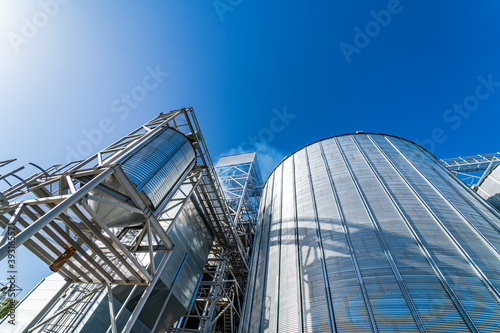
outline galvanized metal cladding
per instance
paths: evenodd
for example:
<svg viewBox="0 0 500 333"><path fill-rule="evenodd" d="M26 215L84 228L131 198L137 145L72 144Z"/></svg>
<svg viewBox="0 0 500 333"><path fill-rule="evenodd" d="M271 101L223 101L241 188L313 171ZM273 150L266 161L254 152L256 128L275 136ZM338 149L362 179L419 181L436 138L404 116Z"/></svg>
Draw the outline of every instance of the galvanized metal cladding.
<svg viewBox="0 0 500 333"><path fill-rule="evenodd" d="M334 137L311 144L286 158L270 175L263 190L243 320L238 332L500 332L500 214L455 177L429 152L412 142L390 135L360 133Z"/></svg>
<svg viewBox="0 0 500 333"><path fill-rule="evenodd" d="M137 321L132 328L132 332L164 332L186 313L192 297L196 290L199 276L203 269L214 238L214 234L201 210L200 205L194 200L189 201L181 212L178 218L167 234L176 245L163 271L159 272L160 278L151 292L151 296L141 312ZM92 306L93 310L84 316L77 326L73 328L75 332L90 333L98 332L103 327L110 327L110 321L107 294L105 290L93 302ZM124 310L128 315L124 315L116 322L118 330L122 330L144 291L145 287L121 286L115 286L112 291L114 299L115 308L120 309L125 303ZM165 254L157 252L154 257L155 265L159 265ZM46 326L44 329L59 328L61 320ZM65 299L61 300L62 304L66 303ZM130 301L126 301L130 296Z"/></svg>
<svg viewBox="0 0 500 333"><path fill-rule="evenodd" d="M286 157L269 176L264 189L255 152L222 157L214 168L192 107L162 114L88 159L44 170L30 163L0 177L0 181L14 178L21 180L0 193L0 227L16 230L16 246L24 245L57 272L43 280L18 304L16 328L0 321L0 332L220 332L453 332L500 332L500 212L493 207L499 207L500 167L500 153L439 161L422 147L399 137L374 133L346 134L315 142ZM9 252L4 236L0 242L0 260ZM35 168L37 173L23 179L15 172ZM451 173L470 181L478 194ZM0 162L0 167L12 164L14 160ZM482 177L471 174L477 171L485 171Z"/></svg>
<svg viewBox="0 0 500 333"><path fill-rule="evenodd" d="M173 129L169 128L165 128L164 130L153 137L136 150L131 152L118 161L122 166L124 171L132 182L136 185L139 192L143 192L147 195L156 210L167 195L173 189L175 184L181 180L181 178L188 168L191 169L195 163L195 153L193 148L188 140L184 135Z"/></svg>
<svg viewBox="0 0 500 333"><path fill-rule="evenodd" d="M478 184L477 191L478 194L498 210L500 211L500 164L496 164L498 165L485 177L483 181Z"/></svg>
<svg viewBox="0 0 500 333"><path fill-rule="evenodd" d="M9 173L21 181L1 193L0 224L3 228L12 227L16 232L16 246L24 245L47 264L57 262L60 278L53 276L46 278L26 296L16 309L20 321L13 329L5 320L0 325L0 331L57 332L155 332L168 330L194 307L195 297L208 262L219 261L221 253L226 266L222 271L224 279L212 284L215 289L225 291L232 290L232 294L223 299L220 293L216 293L209 318L195 320L208 323L196 331L204 331L231 306L227 317L231 321L242 312L232 302L240 302L247 267L248 255L239 235L241 216L232 214L224 199L223 193L192 107L160 115L96 154L84 161L76 161L64 167L54 167L48 172L43 170L25 179ZM4 258L9 248L0 245L0 257ZM233 285L231 290L220 286L228 282ZM67 254L68 243L73 247L73 253Z"/></svg>
<svg viewBox="0 0 500 333"><path fill-rule="evenodd" d="M117 160L125 173L149 205L152 211L157 210L174 188L177 183L183 180L183 176L192 169L195 163L195 152L187 138L182 134L171 128L164 128L138 147L128 152L128 154ZM91 201L90 206L109 227L129 227L142 224L144 220L142 214L98 201ZM102 184L118 192L125 192L116 178L108 178ZM99 198L103 198L107 195L94 189L92 195Z"/></svg>

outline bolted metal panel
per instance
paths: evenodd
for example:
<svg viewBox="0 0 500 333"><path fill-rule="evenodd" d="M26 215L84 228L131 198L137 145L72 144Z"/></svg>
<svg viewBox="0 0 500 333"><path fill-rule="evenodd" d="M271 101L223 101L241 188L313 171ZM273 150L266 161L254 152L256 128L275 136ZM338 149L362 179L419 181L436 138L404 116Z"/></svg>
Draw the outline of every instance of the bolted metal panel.
<svg viewBox="0 0 500 333"><path fill-rule="evenodd" d="M250 274L246 307L240 332L383 332L493 332L500 331L500 218L481 198L454 176L430 153L414 143L397 137L379 134L357 133L330 138L312 144L287 157L271 174L264 187L260 207L252 270Z"/></svg>

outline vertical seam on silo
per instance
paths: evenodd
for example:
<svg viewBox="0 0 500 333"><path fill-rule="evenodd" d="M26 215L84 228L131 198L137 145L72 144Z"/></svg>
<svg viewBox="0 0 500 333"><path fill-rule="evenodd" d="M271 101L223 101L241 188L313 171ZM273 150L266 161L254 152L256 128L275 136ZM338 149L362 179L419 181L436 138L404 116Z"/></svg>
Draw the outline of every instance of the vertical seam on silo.
<svg viewBox="0 0 500 333"><path fill-rule="evenodd" d="M445 166L440 163L438 163L439 167L446 171L446 172L450 172L451 176L455 178L457 180L461 187L465 188L468 192L473 194L474 195L478 194L469 187L454 174L448 170ZM483 206L489 210L492 214L499 218L500 218L500 212L495 208L490 205L486 200L481 197L479 197L479 199ZM419 146L417 146L424 154L429 155L430 155L430 157L436 159L433 155L429 153L425 153Z"/></svg>
<svg viewBox="0 0 500 333"><path fill-rule="evenodd" d="M322 143L320 143L321 154L324 161L331 188L339 215L348 247L350 252L351 258L359 285L362 293L363 299L370 321L370 323L374 332L378 332L375 320L364 282L357 260L350 236L350 234L340 202L337 191L334 184L333 177L327 160L324 151ZM336 138L334 138L338 149L339 146Z"/></svg>
<svg viewBox="0 0 500 333"><path fill-rule="evenodd" d="M330 315L330 325L333 332L337 332L331 297L330 288L327 269L326 266L324 250L321 233L320 225L318 215L315 195L314 190L314 186L312 180L312 176L310 166L309 156L306 147L305 152L307 170L309 181L313 212L316 225L316 235L317 237L320 255L320 260L322 269L325 292L327 299L328 311Z"/></svg>
<svg viewBox="0 0 500 333"><path fill-rule="evenodd" d="M407 224L412 232L416 240L421 244L427 259L433 268L437 276L447 291L451 299L459 311L466 323L473 332L478 332L478 330L468 313L459 299L451 287L446 280L446 278L443 274L426 248L423 244L415 230L408 224ZM432 217L434 217L433 213L429 209L425 203L411 185L388 157L373 139L368 134L368 137L379 151L389 163L394 170L405 184L424 207L428 211Z"/></svg>
<svg viewBox="0 0 500 333"><path fill-rule="evenodd" d="M278 244L278 252L277 257L278 263L277 267L278 273L277 271L276 292L276 311L275 315L276 319L276 333L279 329L279 319L280 291L281 269L281 255L282 231L283 209L283 182L284 164L282 164L281 167L280 195L280 219L279 223Z"/></svg>
<svg viewBox="0 0 500 333"><path fill-rule="evenodd" d="M490 291L497 299L500 303L500 294L498 290L494 286L486 275L465 250L462 246L457 240L452 233L438 217L430 207L425 204L426 208L431 212L433 217L437 220L438 223L462 254L463 256L476 272L480 279L483 280L490 290ZM425 175L404 155L386 136L385 138L398 152L417 172L434 190L446 202L455 210L455 213L459 212L448 199L442 194L440 190L435 187ZM457 214L467 223L468 221L461 214ZM423 201L416 191L415 192L423 203Z"/></svg>
<svg viewBox="0 0 500 333"><path fill-rule="evenodd" d="M295 237L295 247L297 256L296 257L296 270L298 286L298 307L301 333L304 331L303 306L302 273L301 260L299 238L298 215L297 210L296 188L295 169L295 161L294 159L295 155L292 155L291 158L292 163L293 181L293 193L294 215L294 223L295 231L294 229Z"/></svg>
<svg viewBox="0 0 500 333"><path fill-rule="evenodd" d="M425 326L424 326L417 309L413 302L412 298L401 275L386 243L381 232L380 227L375 219L371 210L367 205L364 198L362 200L366 210L368 214L376 232L380 242L384 249L387 258L390 264L397 281L410 310L418 327L421 332L426 332ZM353 141L364 160L381 186L384 190L389 199L392 201L388 192L378 175L375 171L373 167L368 160L364 152L353 135L350 139ZM362 191L358 188L358 192ZM356 185L357 189L358 187L357 183ZM354 180L352 174L351 176Z"/></svg>
<svg viewBox="0 0 500 333"><path fill-rule="evenodd" d="M462 198L466 200L473 209L486 219L489 224L498 232L500 232L500 227L491 222L489 218L484 215L484 213L479 210L476 206L472 204L470 200L466 198L463 194L456 190L455 186L450 185L451 183L438 173L434 167L430 165L422 159L420 155L416 155L421 159L428 165L436 171L436 173L452 187L454 191L458 193ZM491 213L500 219L500 215L495 208L492 208L489 203L488 203L482 198L475 192L467 186L459 179L452 173L443 166L439 164L444 170L444 171L449 173L457 180L461 187L465 187L469 191L475 196L477 196L482 205L486 207ZM414 149L408 146L411 150L415 152Z"/></svg>
<svg viewBox="0 0 500 333"><path fill-rule="evenodd" d="M258 231L258 237L254 240L256 248L253 249L253 255L256 258L252 260L252 265L249 271L253 273L250 280L248 281L246 293L245 298L250 297L250 298L244 305L242 313L244 314L248 313L247 317L246 328L246 332L248 332L253 306L253 295L254 297L256 278L257 274L258 260L260 256L260 243L262 239L262 223L257 225ZM265 205L263 205L261 210L262 218L265 214ZM262 192L263 196L261 197L261 201L266 199L265 195L268 190L266 186L266 193ZM240 332L242 332L243 324L240 328ZM250 286L253 289L250 293Z"/></svg>
<svg viewBox="0 0 500 333"><path fill-rule="evenodd" d="M487 245L493 251L496 256L500 258L500 253L497 249L477 228L462 212L458 210L454 204L450 201L447 198L438 188L431 184L435 189L449 204L462 218L465 222L469 224L470 226L477 234ZM461 193L447 180L439 173L437 171L433 166L429 164L409 146L402 142L411 150L428 166L452 189L456 193L463 199L465 200L470 207L478 213L492 226L499 231L498 227L491 223L487 217L478 209L474 206L470 200L468 199Z"/></svg>
<svg viewBox="0 0 500 333"><path fill-rule="evenodd" d="M136 186L137 191L140 192L149 182L153 177L157 175L158 171L160 170L172 160L185 144L189 144L189 143L186 138L183 137L186 141L180 143L176 145L175 146L172 153L166 157L164 162L156 167L153 171L151 171L150 175L144 179L141 183ZM168 139L163 139L166 140L172 140L173 136L172 137ZM175 134L182 135L178 133L177 133Z"/></svg>
<svg viewBox="0 0 500 333"><path fill-rule="evenodd" d="M269 259L270 241L270 235L272 223L272 217L273 209L271 208L270 216L268 224L268 228L267 243L265 261L264 266L264 270L262 278L262 283L263 283L262 287L259 313L260 311L259 319L257 327L257 332L261 332L261 320L265 312L265 310L263 315L263 303L265 308L265 293L267 286L267 275ZM272 188L270 199L271 197L271 205L273 204L274 198L274 194L275 176L273 175L272 185L271 190Z"/></svg>
<svg viewBox="0 0 500 333"><path fill-rule="evenodd" d="M380 227L379 227L371 210L368 206L365 196L359 185L357 180L347 159L342 148L339 143L339 151L341 152L341 156L344 163L358 195L362 203L364 209L372 225L374 231L383 250L387 260L395 277L412 314L420 329L421 327L421 322L419 322L420 319L418 313L414 307L410 296L406 294L407 291L401 276L380 231Z"/></svg>
<svg viewBox="0 0 500 333"><path fill-rule="evenodd" d="M157 203L156 207L153 212L155 214L158 212L162 213L165 207L168 203L173 195L175 194L176 190L180 189L182 185L184 179L186 179L187 175L192 171L195 165L196 161L194 159L188 166L181 176L178 177L175 181L168 192L166 193L161 201Z"/></svg>

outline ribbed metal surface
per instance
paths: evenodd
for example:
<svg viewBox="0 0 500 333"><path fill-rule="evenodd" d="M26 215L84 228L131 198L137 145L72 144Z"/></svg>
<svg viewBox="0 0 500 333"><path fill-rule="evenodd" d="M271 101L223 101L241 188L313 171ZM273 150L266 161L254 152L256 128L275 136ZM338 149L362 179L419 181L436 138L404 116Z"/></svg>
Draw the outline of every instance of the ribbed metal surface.
<svg viewBox="0 0 500 333"><path fill-rule="evenodd" d="M500 164L494 168L491 172L479 185L477 191L478 194L487 201L498 210L500 211Z"/></svg>
<svg viewBox="0 0 500 333"><path fill-rule="evenodd" d="M117 161L131 181L135 184L138 191L147 197L143 198L152 205L152 209L158 209L177 183L181 180L182 176L194 166L195 160L195 153L190 143L184 135L170 128L165 128L164 130L129 152L129 153ZM119 227L139 225L143 223L144 218L141 214L125 209L96 201L90 201L90 206L109 227ZM103 184L119 192L125 192L118 180L114 178L107 178ZM110 196L106 196L97 190L90 193L94 196L110 200Z"/></svg>
<svg viewBox="0 0 500 333"><path fill-rule="evenodd" d="M195 292L199 276L202 272L214 239L214 232L196 196L192 194L166 231L170 240L175 244L165 269L160 273L160 279L155 285L132 330L137 333L150 332L156 327L155 332L164 332L185 313ZM146 195L152 206L160 211L163 203L195 164L195 153L191 144L184 135L170 128L166 128L137 146L116 162L121 164L122 169L143 196ZM66 326L47 326L54 332L105 332L110 324L107 289L96 296L91 306L80 314L76 322ZM90 205L109 227L118 227L140 225L144 223L143 215L123 208L91 200ZM130 285L113 285L113 292L115 313L132 293L130 300L116 324L119 331L123 329L146 287L141 285L135 289ZM118 192L126 193L118 179L110 177L102 183ZM158 267L166 252L155 252L154 257L155 266ZM53 310L58 311L66 306L65 298L61 296ZM105 195L98 191L91 191L92 196L112 201L112 197ZM37 332L48 331L45 327L40 327ZM148 256L143 252L139 257ZM29 299L27 303L34 303Z"/></svg>
<svg viewBox="0 0 500 333"><path fill-rule="evenodd" d="M202 272L210 250L214 237L213 231L209 225L196 199L192 197L183 209L176 221L168 232L169 236L176 245L165 269L161 274L160 280L155 287L139 318L142 323L151 329L158 318L157 332L164 332L185 313L195 290L198 278ZM113 292L118 301L123 302L132 288L128 286L117 286ZM129 306L131 311L142 293L143 289L139 288ZM159 264L164 254L159 252L155 257L155 264ZM170 296L163 312L160 312L171 292ZM175 274L179 275L174 284Z"/></svg>
<svg viewBox="0 0 500 333"><path fill-rule="evenodd" d="M420 147L406 140L391 136L364 133L334 137L309 145L286 158L269 176L263 191L246 307L240 332L500 332L500 219L494 210L446 170L435 157Z"/></svg>
<svg viewBox="0 0 500 333"><path fill-rule="evenodd" d="M139 317L132 330L133 333L151 332L157 320L158 322L155 332L164 332L185 313L196 289L198 277L202 272L210 250L214 237L213 231L209 225L196 199L192 197L183 209L176 221L168 231L169 237L174 241L176 245L165 269L162 273ZM92 303L92 305L82 314L82 318L78 320L78 325L64 328L54 329L54 332L83 332L88 333L105 332L110 325L109 310L107 291L103 290ZM141 286L134 293L123 314L117 322L117 328L121 332L146 287ZM118 285L113 287L114 303L115 310L120 308L129 295L133 290L133 286L126 286ZM55 311L68 305L64 298L60 298L53 311ZM164 253L157 253L154 260L157 266L161 260ZM27 305L32 304L34 300L28 299ZM46 332L43 327L35 332ZM36 289L39 294L45 291ZM48 299L52 295L46 292Z"/></svg>
<svg viewBox="0 0 500 333"><path fill-rule="evenodd" d="M184 135L172 129L166 129L147 143L129 155L123 160L119 161L122 165L124 171L132 182L136 185L139 192L143 191L151 201L156 209L182 175L195 159L195 154L191 145Z"/></svg>

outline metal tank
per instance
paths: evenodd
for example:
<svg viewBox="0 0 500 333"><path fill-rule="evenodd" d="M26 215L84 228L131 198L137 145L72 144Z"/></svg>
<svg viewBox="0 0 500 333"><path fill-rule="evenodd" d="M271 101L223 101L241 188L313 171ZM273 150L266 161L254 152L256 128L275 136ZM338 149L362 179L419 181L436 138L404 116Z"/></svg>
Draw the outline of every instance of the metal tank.
<svg viewBox="0 0 500 333"><path fill-rule="evenodd" d="M251 270L240 332L500 332L500 218L498 213L443 167L435 157L419 145L398 137L380 134L357 133L328 138L305 147L285 158L269 177L263 189Z"/></svg>
<svg viewBox="0 0 500 333"><path fill-rule="evenodd" d="M500 211L500 163L491 171L491 173L478 184L477 191L478 194L498 210Z"/></svg>
<svg viewBox="0 0 500 333"><path fill-rule="evenodd" d="M145 200L149 204L152 211L157 210L168 197L174 187L195 164L195 152L187 138L182 134L171 128L166 128L132 149L125 155L112 162L120 164L125 173ZM135 226L144 223L144 216L139 213L134 213L129 210L97 201L91 201L90 206L108 226L113 227ZM121 193L125 192L116 178L107 178L103 184ZM95 189L91 194L98 198L110 198Z"/></svg>
<svg viewBox="0 0 500 333"><path fill-rule="evenodd" d="M199 277L202 272L214 238L214 233L209 223L206 219L197 200L192 197L180 213L178 219L169 227L168 235L176 245L165 269L161 274L160 278L152 292L150 297L133 328L132 332L164 332L185 314L195 291L197 287ZM104 291L100 298L94 302L92 311L88 312L73 332L90 333L100 332L103 327L110 327L109 311L107 295ZM125 313L131 313L142 295L145 287L141 286L135 289L131 286L114 286L113 293L115 303L114 308L118 310L130 295L130 300L125 308ZM117 329L121 332L129 316L124 314L117 323ZM155 258L156 267L160 262L164 253L156 253Z"/></svg>
<svg viewBox="0 0 500 333"><path fill-rule="evenodd" d="M176 245L168 262L131 332L137 333L164 332L186 312L195 291L214 238L213 230L205 218L197 201L193 198L185 206L169 230L168 235ZM88 284L68 284L55 272L39 284L22 300L16 311L18 318L15 328L6 321L0 324L0 332L23 332L41 318L49 318L72 302L88 294L99 286ZM110 326L108 292L103 290L79 305L78 311L71 311L50 321L36 329L32 332L73 332L88 333L105 332ZM115 311L121 309L126 300L130 298L116 323L118 331L122 331L141 295L145 286L118 285L113 287L114 307ZM155 257L155 264L158 265L164 254L159 252Z"/></svg>
<svg viewBox="0 0 500 333"><path fill-rule="evenodd" d="M196 290L215 235L210 222L196 196L192 194L180 208L176 219L172 221L166 230L168 236L175 246L159 279L133 327L132 332L163 332L185 314ZM176 190L186 178L196 164L196 155L191 143L184 135L173 129L166 127L129 148L123 155L107 163L119 164L156 217L160 219L164 207L174 195ZM20 319L16 327L10 327L6 321L0 324L0 332L24 332L27 327L32 327L36 322L45 320L58 313L75 299L79 299L98 286L93 284L64 284L64 280L51 276L41 283L21 301L16 311ZM110 325L108 292L104 290L87 299L86 307L80 306L81 311L68 311L36 328L33 332L105 332ZM103 195L101 191L93 190L89 193L89 205L99 216L101 220L119 234L125 230L141 232L144 221L144 215L108 203L113 200L109 195ZM116 324L119 331L123 329L147 286L114 285L112 291L115 313L126 303ZM116 195L127 192L115 177L109 177L102 183ZM160 251L154 254L155 267L158 267L165 253ZM138 259L149 263L148 253L138 253ZM67 297L78 294L71 300Z"/></svg>
<svg viewBox="0 0 500 333"><path fill-rule="evenodd" d="M199 276L202 271L214 238L214 233L196 197L192 196L182 209L178 217L167 229L167 234L175 245L171 256L139 318L132 332L163 332L186 313L189 303L196 289ZM166 128L112 162L119 163L124 171L155 215L161 214L161 209L171 197L177 184L183 181L196 163L196 155L190 142L183 134L171 128ZM114 206L102 204L97 201L91 201L94 209L109 227L131 227L141 225L144 221L144 215ZM74 331L91 333L99 331L100 327L110 327L108 300L104 292ZM131 312L139 301L145 287L119 286L112 287L117 309L130 297L128 304L124 310ZM119 192L125 191L115 179L105 180L105 185ZM154 255L155 266L158 266L165 253L160 252ZM122 320L116 323L119 330L125 325L126 320ZM92 194L97 197L103 196L98 190Z"/></svg>

